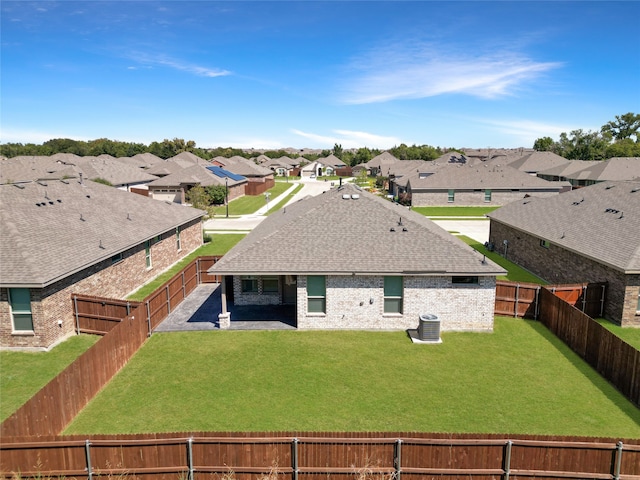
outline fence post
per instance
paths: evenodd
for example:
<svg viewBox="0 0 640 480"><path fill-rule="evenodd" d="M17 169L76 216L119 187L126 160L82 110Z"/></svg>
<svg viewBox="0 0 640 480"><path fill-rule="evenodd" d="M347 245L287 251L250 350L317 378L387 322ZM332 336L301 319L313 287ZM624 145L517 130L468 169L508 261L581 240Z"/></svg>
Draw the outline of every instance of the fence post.
<svg viewBox="0 0 640 480"><path fill-rule="evenodd" d="M586 309L586 301L588 289L588 284L583 284L583 288L582 295L583 299L582 300L582 312L584 313Z"/></svg>
<svg viewBox="0 0 640 480"><path fill-rule="evenodd" d="M92 480L93 474L91 462L90 449L90 441L87 439L85 442L85 455L87 467L88 480Z"/></svg>
<svg viewBox="0 0 640 480"><path fill-rule="evenodd" d="M603 315L604 306L605 296L605 289L606 287L603 283L602 288L602 292L600 304L600 317L604 316Z"/></svg>
<svg viewBox="0 0 640 480"><path fill-rule="evenodd" d="M194 469L193 466L193 461L192 448L193 438L191 437L187 439L187 456L188 476L188 480L193 480Z"/></svg>
<svg viewBox="0 0 640 480"><path fill-rule="evenodd" d="M517 319L518 317L518 309L519 291L519 282L516 286L515 302L514 307L514 315Z"/></svg>
<svg viewBox="0 0 640 480"><path fill-rule="evenodd" d="M197 257L196 260L196 271L197 275L196 276L197 280L197 284L200 285L202 283L201 280L200 261L200 257Z"/></svg>
<svg viewBox="0 0 640 480"><path fill-rule="evenodd" d="M616 450L616 457L614 474L613 479L615 480L620 480L621 465L623 449L623 443L624 442L620 441L617 443Z"/></svg>
<svg viewBox="0 0 640 480"><path fill-rule="evenodd" d="M401 449L402 439L397 439L395 443L394 461L395 475L396 480L400 480L402 471L401 466Z"/></svg>
<svg viewBox="0 0 640 480"><path fill-rule="evenodd" d="M127 316L130 316L130 303L128 300L126 306L127 312Z"/></svg>
<svg viewBox="0 0 640 480"><path fill-rule="evenodd" d="M293 438L292 443L292 464L293 476L293 480L297 480L298 478L298 442L299 442L298 438Z"/></svg>
<svg viewBox="0 0 640 480"><path fill-rule="evenodd" d="M79 334L80 334L79 318L78 312L77 301L77 295L75 295L73 296L74 306L74 311L76 319L76 333Z"/></svg>
<svg viewBox="0 0 640 480"><path fill-rule="evenodd" d="M165 288L167 299L166 299L168 311L168 314L171 313L171 304L170 299L169 284L167 284Z"/></svg>
<svg viewBox="0 0 640 480"><path fill-rule="evenodd" d="M182 286L183 294L183 299L186 298L186 288L185 281L184 270L181 275Z"/></svg>
<svg viewBox="0 0 640 480"><path fill-rule="evenodd" d="M537 286L536 289L535 301L534 316L534 320L538 320L539 313L540 309L540 299L539 294L540 290L540 286Z"/></svg>
<svg viewBox="0 0 640 480"><path fill-rule="evenodd" d="M511 456L512 446L513 442L509 439L506 444L505 450L504 469L505 474L504 475L504 480L509 480L510 474L510 470Z"/></svg>
<svg viewBox="0 0 640 480"><path fill-rule="evenodd" d="M151 335L151 324L150 311L150 307L149 300L147 300L146 305L147 315L148 333L149 338Z"/></svg>

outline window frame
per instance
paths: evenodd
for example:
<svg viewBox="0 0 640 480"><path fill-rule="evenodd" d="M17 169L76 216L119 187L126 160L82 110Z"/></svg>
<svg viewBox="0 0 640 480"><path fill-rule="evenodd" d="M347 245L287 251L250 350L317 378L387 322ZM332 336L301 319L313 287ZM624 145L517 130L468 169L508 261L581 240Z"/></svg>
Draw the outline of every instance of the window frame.
<svg viewBox="0 0 640 480"><path fill-rule="evenodd" d="M448 203L454 203L455 199L455 190L453 189L448 189Z"/></svg>
<svg viewBox="0 0 640 480"><path fill-rule="evenodd" d="M488 203L492 201L492 190L490 189L485 189L484 192L484 202Z"/></svg>
<svg viewBox="0 0 640 480"><path fill-rule="evenodd" d="M265 276L261 278L262 282L262 293L267 294L278 294L279 292L279 277L277 276ZM271 283L271 282L275 282L275 289L268 289L265 287Z"/></svg>
<svg viewBox="0 0 640 480"><path fill-rule="evenodd" d="M307 295L307 313L314 314L326 314L326 275L307 275L306 293ZM322 278L322 285L317 284L312 286L312 278L319 282Z"/></svg>
<svg viewBox="0 0 640 480"><path fill-rule="evenodd" d="M402 315L404 307L404 278L401 276L385 276L383 279L383 314L397 314ZM395 282L399 280L399 296L397 289L398 285L392 285L391 281ZM391 305L395 305L395 307L391 309Z"/></svg>
<svg viewBox="0 0 640 480"><path fill-rule="evenodd" d="M12 324L12 333L34 333L33 322L33 316L31 304L31 291L27 288L8 288L8 300ZM17 297L17 292L26 293L29 299L28 306L28 310L22 309L17 309L16 306L17 301L15 297ZM18 328L16 325L16 316L27 318L28 317L31 328Z"/></svg>
<svg viewBox="0 0 640 480"><path fill-rule="evenodd" d="M145 243L145 261L146 269L149 270L153 267L151 251L152 241L148 239Z"/></svg>
<svg viewBox="0 0 640 480"><path fill-rule="evenodd" d="M259 293L258 277L254 275L240 275L241 287L241 294L255 294ZM251 285L251 287L247 289L247 285Z"/></svg>
<svg viewBox="0 0 640 480"><path fill-rule="evenodd" d="M541 238L539 243L542 248L549 249L550 247L550 243L549 241Z"/></svg>

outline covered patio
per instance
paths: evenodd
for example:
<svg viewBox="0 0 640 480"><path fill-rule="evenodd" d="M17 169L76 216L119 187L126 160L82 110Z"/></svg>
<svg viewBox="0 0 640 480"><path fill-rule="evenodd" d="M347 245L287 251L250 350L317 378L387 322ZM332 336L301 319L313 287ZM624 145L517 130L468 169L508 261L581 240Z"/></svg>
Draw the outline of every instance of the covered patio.
<svg viewBox="0 0 640 480"><path fill-rule="evenodd" d="M218 316L222 311L221 284L200 284L153 332L195 331L216 330L220 328ZM237 306L231 301L227 301L227 310L231 315L231 321L230 330L273 330L296 329L296 310L294 305L250 306Z"/></svg>

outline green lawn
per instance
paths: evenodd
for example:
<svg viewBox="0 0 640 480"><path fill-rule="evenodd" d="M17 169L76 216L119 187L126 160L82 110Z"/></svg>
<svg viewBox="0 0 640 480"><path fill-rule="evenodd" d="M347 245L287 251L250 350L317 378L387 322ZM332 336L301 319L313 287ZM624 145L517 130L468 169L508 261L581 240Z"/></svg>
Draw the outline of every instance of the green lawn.
<svg viewBox="0 0 640 480"><path fill-rule="evenodd" d="M460 206L434 206L432 207L411 207L412 210L429 217L450 217L473 216L483 217L484 215L493 211L500 207L496 206L488 207Z"/></svg>
<svg viewBox="0 0 640 480"><path fill-rule="evenodd" d="M0 419L4 420L8 417L79 356L92 346L101 337L92 335L79 335L74 336L47 352L34 352L0 351Z"/></svg>
<svg viewBox="0 0 640 480"><path fill-rule="evenodd" d="M66 434L209 431L405 431L545 434L625 437L640 438L640 411L538 322L497 317L494 333L442 333L443 343L438 345L412 344L404 332L321 331L221 331L154 334L148 342L66 430Z"/></svg>
<svg viewBox="0 0 640 480"><path fill-rule="evenodd" d="M608 320L604 319L596 319L600 324L619 337L625 342L639 350L640 350L640 328L630 327L621 327L615 324Z"/></svg>
<svg viewBox="0 0 640 480"><path fill-rule="evenodd" d="M212 239L211 242L205 244L187 256L171 268L158 276L152 281L142 287L132 294L127 297L128 300L137 301L141 301L171 278L192 261L199 256L209 256L224 255L247 234L211 234Z"/></svg>
<svg viewBox="0 0 640 480"><path fill-rule="evenodd" d="M252 196L246 195L230 201L229 204L229 215L232 216L251 214L255 212L262 207L266 205L265 194ZM276 182L274 187L266 191L270 194L270 202L274 201L276 197L288 190L294 184L283 182ZM211 209L215 216L226 215L226 206L222 205Z"/></svg>
<svg viewBox="0 0 640 480"><path fill-rule="evenodd" d="M494 251L493 253L486 249L482 243L463 235L456 236L479 252L485 255L494 262L506 269L509 273L505 276L498 276L497 279L515 282L534 283L544 285L548 283L539 277L506 259Z"/></svg>
<svg viewBox="0 0 640 480"><path fill-rule="evenodd" d="M267 213L267 215L269 215L281 209L285 204L291 200L291 198L303 188L303 184L298 184L291 193L290 193L281 201L277 204L271 207Z"/></svg>

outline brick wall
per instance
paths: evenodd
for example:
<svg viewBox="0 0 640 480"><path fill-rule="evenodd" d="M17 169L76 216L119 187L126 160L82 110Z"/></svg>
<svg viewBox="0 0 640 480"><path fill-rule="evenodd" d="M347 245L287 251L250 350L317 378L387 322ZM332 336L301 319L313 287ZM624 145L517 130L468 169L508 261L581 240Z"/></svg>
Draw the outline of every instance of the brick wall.
<svg viewBox="0 0 640 480"><path fill-rule="evenodd" d="M462 206L481 206L502 205L523 199L526 194L537 197L547 197L556 195L560 192L557 190L528 190L514 191L508 190L504 191L492 190L491 197L491 201L485 202L485 190L468 190L466 191L456 190L454 196L454 202L448 202L448 191L423 192L411 191L412 206L445 206L449 205Z"/></svg>
<svg viewBox="0 0 640 480"><path fill-rule="evenodd" d="M607 292L604 311L604 316L613 322L626 326L640 326L640 316L636 314L636 310L640 285L640 275L625 275L624 273L560 247L551 243L548 248L541 246L539 238L512 228L492 220L490 226L489 241L494 243L498 252L504 254L503 240L508 240L507 253L507 258L551 283L608 282Z"/></svg>
<svg viewBox="0 0 640 480"><path fill-rule="evenodd" d="M13 334L9 308L7 288L0 289L0 347L23 348L49 348L74 334L75 322L73 311L72 294L82 294L113 298L123 298L202 245L202 229L200 219L182 226L180 236L182 249L178 252L175 230L166 231L151 247L152 268L147 270L145 259L145 243L141 244L123 253L122 260L114 263L109 259L82 270L42 289L31 289L31 305L34 330L33 334Z"/></svg>
<svg viewBox="0 0 640 480"><path fill-rule="evenodd" d="M254 305L277 305L281 304L281 292L271 293L265 293L263 290L262 278L258 277L258 293L247 292L243 293L242 290L242 276L233 276L234 304L239 306ZM280 284L280 290L283 288Z"/></svg>
<svg viewBox="0 0 640 480"><path fill-rule="evenodd" d="M441 331L492 331L495 296L495 277L480 277L478 286L452 285L450 277L428 277L404 276L403 306L403 314L384 314L384 278L379 276L328 276L326 288L326 314L307 313L306 276L299 276L297 294L297 321L299 329L382 329L401 330L417 328L420 314L429 313L437 315L441 322Z"/></svg>

